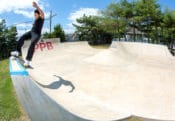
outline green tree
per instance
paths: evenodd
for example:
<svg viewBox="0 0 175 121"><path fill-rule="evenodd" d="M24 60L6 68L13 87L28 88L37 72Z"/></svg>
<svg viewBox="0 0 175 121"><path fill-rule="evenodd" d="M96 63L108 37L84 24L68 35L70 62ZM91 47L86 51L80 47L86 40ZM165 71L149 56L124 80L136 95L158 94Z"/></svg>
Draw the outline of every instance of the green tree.
<svg viewBox="0 0 175 121"><path fill-rule="evenodd" d="M120 39L121 34L124 33L125 29L125 19L124 21L122 14L123 16L123 10L120 3L113 3L115 2L111 3L104 11L102 11L103 16L106 18L104 22L107 23L105 24L109 26L105 28L108 30L106 31L109 31L113 33L113 37L115 38L119 38Z"/></svg>
<svg viewBox="0 0 175 121"><path fill-rule="evenodd" d="M6 24L5 20L2 20L0 23L0 60L5 58L9 57L10 52L16 49L16 43L17 43L16 41L17 31L16 27L12 27L8 29L6 26Z"/></svg>
<svg viewBox="0 0 175 121"><path fill-rule="evenodd" d="M52 32L52 37L57 38L59 37L61 40L61 42L65 42L65 35L64 31L61 26L60 24L59 24L55 26L54 29L53 34Z"/></svg>
<svg viewBox="0 0 175 121"><path fill-rule="evenodd" d="M112 23L107 29L111 31L113 29L114 34L117 33L117 37L115 34L114 36L119 38L119 40L121 36L126 35L127 30L131 27L134 28L133 34L134 36L134 40L136 40L136 35L135 30L136 28L141 31L145 33L147 37L154 41L157 40L158 40L158 36L160 32L160 26L162 22L162 14L160 6L157 2L157 0L134 0L130 2L127 0L121 0L118 2L114 2L109 5L102 13L105 18L108 18L108 21L107 21L109 24Z"/></svg>
<svg viewBox="0 0 175 121"><path fill-rule="evenodd" d="M51 33L46 32L46 33L43 34L43 38L60 38L61 40L61 42L65 42L65 33L63 29L59 23L58 26L57 24L54 28L54 31Z"/></svg>
<svg viewBox="0 0 175 121"><path fill-rule="evenodd" d="M17 34L17 30L16 26L12 26L12 27L8 29L8 34L6 36L6 41L8 46L8 50L9 54L10 52L15 50L16 48L17 40L16 42L17 37L16 37L18 33Z"/></svg>
<svg viewBox="0 0 175 121"><path fill-rule="evenodd" d="M4 31L8 31L6 29L6 25L4 24L6 24L5 20L2 20L0 23L0 60L6 57L7 55L7 46L5 34L6 32Z"/></svg>
<svg viewBox="0 0 175 121"><path fill-rule="evenodd" d="M152 42L154 42L154 43L159 40L158 39L159 30L162 20L162 14L160 6L157 2L157 0L138 0L135 4L135 8L136 14L135 19L138 23L138 28L145 33L146 33L148 38L151 38Z"/></svg>
<svg viewBox="0 0 175 121"><path fill-rule="evenodd" d="M75 25L77 24L73 24L76 28L76 35L78 35L80 41L88 41L89 43L89 44L93 45L106 44L110 44L112 40L112 35L103 28L104 27L104 23L102 22L102 18L95 16L85 16L84 14L84 16L78 19L77 18L77 23L79 24Z"/></svg>
<svg viewBox="0 0 175 121"><path fill-rule="evenodd" d="M165 11L163 18L162 29L162 33L164 37L164 42L169 45L169 47L171 50L174 43L175 45L175 10L172 11L167 8Z"/></svg>
<svg viewBox="0 0 175 121"><path fill-rule="evenodd" d="M52 33L45 32L43 35L43 37L44 39L53 38L52 35Z"/></svg>

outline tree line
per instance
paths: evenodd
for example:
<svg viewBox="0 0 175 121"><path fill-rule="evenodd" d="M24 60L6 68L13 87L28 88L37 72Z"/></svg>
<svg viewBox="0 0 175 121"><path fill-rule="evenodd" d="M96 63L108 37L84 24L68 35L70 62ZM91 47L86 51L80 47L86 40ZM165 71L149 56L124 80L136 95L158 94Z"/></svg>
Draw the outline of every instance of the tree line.
<svg viewBox="0 0 175 121"><path fill-rule="evenodd" d="M120 41L122 37L125 40L127 40L127 35L131 33L132 37L130 41L142 41L146 38L148 43L159 43L168 45L170 47L173 45L175 36L175 10L170 10L168 7L164 10L162 10L161 6L158 2L158 0L135 0L131 1L125 0L121 0L118 2L113 2L100 12L98 16L88 16L84 15L83 17L77 19L78 24L74 24L74 25L76 29L76 35L78 36L79 40L85 40L89 41L89 43L93 44L97 44L110 43L113 37L114 38L118 38ZM139 33L141 37L140 38L136 38L138 33Z"/></svg>
<svg viewBox="0 0 175 121"><path fill-rule="evenodd" d="M4 59L5 58L9 57L11 51L14 51L16 47L16 46L17 41L16 43L17 36L17 28L14 26L13 26L9 28L6 26L6 24L5 20L2 20L0 23L0 60Z"/></svg>
<svg viewBox="0 0 175 121"><path fill-rule="evenodd" d="M43 34L43 38L45 39L52 38L60 38L61 42L65 42L65 33L63 29L60 24L56 24L58 25L55 25L53 32L50 33L46 32Z"/></svg>

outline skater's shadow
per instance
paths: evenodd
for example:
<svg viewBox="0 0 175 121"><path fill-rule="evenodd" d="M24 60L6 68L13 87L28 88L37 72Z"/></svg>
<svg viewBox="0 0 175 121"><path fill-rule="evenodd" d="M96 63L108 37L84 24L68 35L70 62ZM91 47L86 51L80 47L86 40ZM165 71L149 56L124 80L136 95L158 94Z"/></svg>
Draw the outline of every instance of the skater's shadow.
<svg viewBox="0 0 175 121"><path fill-rule="evenodd" d="M75 86L72 84L73 83L67 80L64 80L62 77L54 75L54 76L58 78L59 80L52 83L48 85L44 85L38 82L37 83L41 86L45 88L52 89L59 89L62 85L66 86L70 86L71 88L72 89L68 92L72 93L75 89Z"/></svg>

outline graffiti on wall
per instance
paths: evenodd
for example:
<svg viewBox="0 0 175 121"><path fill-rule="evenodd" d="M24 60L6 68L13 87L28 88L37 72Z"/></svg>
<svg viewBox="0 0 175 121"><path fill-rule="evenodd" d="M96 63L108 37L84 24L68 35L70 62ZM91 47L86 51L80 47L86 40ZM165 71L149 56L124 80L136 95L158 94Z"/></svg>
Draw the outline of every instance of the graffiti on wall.
<svg viewBox="0 0 175 121"><path fill-rule="evenodd" d="M50 50L54 49L52 42L40 42L35 45L35 50L39 50L42 51L46 50Z"/></svg>

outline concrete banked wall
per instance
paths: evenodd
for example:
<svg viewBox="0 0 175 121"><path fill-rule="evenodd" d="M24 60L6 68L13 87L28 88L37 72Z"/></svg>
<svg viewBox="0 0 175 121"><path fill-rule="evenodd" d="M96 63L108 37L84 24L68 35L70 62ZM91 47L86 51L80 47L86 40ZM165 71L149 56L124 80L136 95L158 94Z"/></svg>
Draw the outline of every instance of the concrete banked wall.
<svg viewBox="0 0 175 121"><path fill-rule="evenodd" d="M20 102L27 113L31 121L89 121L86 119L84 119L77 116L71 113L65 109L60 105L53 100L43 92L39 86L29 75L27 71L21 64L19 59L13 60L10 57L9 62L10 73L13 83L14 87L16 91L16 93Z"/></svg>
<svg viewBox="0 0 175 121"><path fill-rule="evenodd" d="M20 102L28 114L31 121L88 121L88 120L81 118L71 113L65 109L49 97L41 90L35 82L35 81L30 78L29 76L15 75L12 76L13 83L18 97L18 98L20 101Z"/></svg>
<svg viewBox="0 0 175 121"><path fill-rule="evenodd" d="M71 110L73 109L65 108L66 106L62 103L57 100L57 102L50 94L51 91L46 89L41 87L40 83L44 83L39 76L38 78L36 72L32 70L25 70L20 64L18 60L10 60L10 71L14 86L19 100L31 119L33 121L80 121L97 120L89 117L85 116L76 113ZM108 52L102 52L98 50L88 47L88 43L82 42L84 43L78 43L70 44L71 46L67 46L66 51L73 51L78 48L83 46L82 51L90 51L89 53L84 52L79 58L83 56L84 54L91 57L87 59L86 58L82 61L94 64L92 62L105 53L110 54L114 52L118 52L122 58L131 59L130 61L134 63L138 61L136 60L143 57L148 56L151 58L154 57L159 57L163 58L168 57L166 58L175 59L169 53L167 48L163 46L151 45L144 44L138 43L133 44L129 43L113 43L111 47L112 51ZM138 114L132 113L120 113L118 111L119 115L113 116L107 120L107 118L102 119L97 117L98 121L121 120L134 117L132 116L140 116L142 117L137 117L146 121L154 121L153 117L141 118L146 116ZM47 40L46 42L38 43L36 47L36 51L38 50L42 52L45 50L51 50L54 48L54 44L58 44L58 41L52 40ZM25 43L23 50L23 57L25 57L27 51L26 47L28 47L29 43ZM36 52L37 59L41 59L45 55L44 53ZM155 118L155 121L166 120L172 120L173 116L170 118ZM78 91L72 94L76 98L81 90L77 89ZM101 65L108 64L109 60L106 60L101 62ZM71 103L76 104L77 109L80 107L72 99ZM63 46L68 44L62 44L64 45L58 46L62 49L64 49ZM103 111L101 115L105 115L105 111ZM89 114L96 114L93 112L89 112ZM37 64L40 62L33 63L33 65ZM72 45L78 47L72 48ZM117 48L118 50L113 50L113 48ZM141 50L138 53L138 47ZM123 62L125 63L130 64L130 62ZM82 110L82 112L86 112L86 110ZM48 58L45 61L50 61ZM145 51L149 49L149 52ZM51 55L46 57L52 57ZM64 55L60 56L64 58ZM52 55L56 56L55 53ZM106 110L104 109L101 107L102 110ZM100 63L101 61L96 61ZM119 65L114 65L117 67ZM47 91L50 91L48 94ZM124 63L119 63L122 64ZM63 96L64 98L64 93ZM66 94L65 97L66 99ZM35 66L34 69L35 70Z"/></svg>

